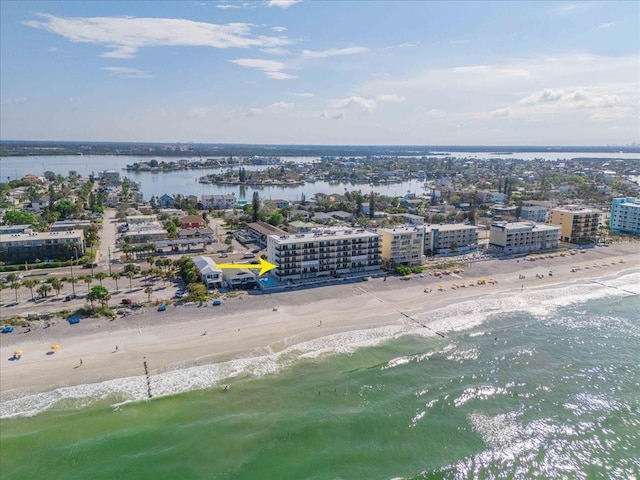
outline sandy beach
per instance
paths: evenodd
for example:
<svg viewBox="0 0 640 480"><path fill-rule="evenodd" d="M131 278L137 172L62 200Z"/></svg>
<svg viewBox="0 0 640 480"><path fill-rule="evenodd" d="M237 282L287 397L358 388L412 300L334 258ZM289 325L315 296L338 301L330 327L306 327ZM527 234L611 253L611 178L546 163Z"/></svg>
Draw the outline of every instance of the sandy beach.
<svg viewBox="0 0 640 480"><path fill-rule="evenodd" d="M59 320L47 329L42 325L28 333L2 335L0 342L0 393L10 396L143 374L145 361L151 374L194 365L201 365L269 352L279 351L294 344L338 333L410 322L412 312L436 309L482 296L529 290L574 282L591 282L637 270L640 265L640 243L625 243L607 247L592 248L581 254L540 259L533 262L517 259L491 260L469 264L460 274L436 277L425 274L405 281L395 277L267 295L247 295L226 299L222 306L172 305L163 313L151 306L134 315L112 321L105 319L88 319L75 326ZM454 288L453 283L476 283L478 278L493 279L494 283ZM24 351L20 360L11 359L16 348ZM441 322L437 328L442 332L458 327L452 323L442 328ZM55 342L61 347L53 354L50 348ZM431 287L431 292L425 293L425 287Z"/></svg>

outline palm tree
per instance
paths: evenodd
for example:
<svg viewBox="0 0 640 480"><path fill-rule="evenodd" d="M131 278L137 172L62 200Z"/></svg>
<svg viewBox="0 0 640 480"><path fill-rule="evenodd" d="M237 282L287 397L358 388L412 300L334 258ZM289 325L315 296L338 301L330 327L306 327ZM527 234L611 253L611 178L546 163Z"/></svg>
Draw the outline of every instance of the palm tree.
<svg viewBox="0 0 640 480"><path fill-rule="evenodd" d="M45 283L45 284L40 285L40 286L37 290L38 293L41 297L46 298L49 291L51 291L52 287L48 284Z"/></svg>
<svg viewBox="0 0 640 480"><path fill-rule="evenodd" d="M132 279L135 275L136 274L132 271L127 271L129 272L126 272L125 276L129 278L130 284L130 289L132 289Z"/></svg>
<svg viewBox="0 0 640 480"><path fill-rule="evenodd" d="M53 278L50 283L51 287L56 291L56 295L59 295L61 290L63 286L63 282L59 279L57 278Z"/></svg>
<svg viewBox="0 0 640 480"><path fill-rule="evenodd" d="M78 283L79 279L80 278L71 276L70 278L69 276L68 282L71 283L72 287L72 290L74 297L76 293L75 290L75 284Z"/></svg>
<svg viewBox="0 0 640 480"><path fill-rule="evenodd" d="M16 304L18 301L18 289L20 288L21 284L18 282L12 282L9 287L15 290L15 298Z"/></svg>
<svg viewBox="0 0 640 480"><path fill-rule="evenodd" d="M33 279L27 279L22 282L22 285L26 288L30 289L31 296L32 300L34 297L33 293L33 289L37 283L37 281Z"/></svg>
<svg viewBox="0 0 640 480"><path fill-rule="evenodd" d="M90 284L93 282L93 277L89 275L83 277L83 281L87 284L87 293L89 293L89 288Z"/></svg>
<svg viewBox="0 0 640 480"><path fill-rule="evenodd" d="M115 272L111 274L111 278L115 281L116 286L116 290L118 290L118 281L121 277L121 273L117 272Z"/></svg>
<svg viewBox="0 0 640 480"><path fill-rule="evenodd" d="M147 286L144 291L148 296L148 301L150 301L150 297L153 292L153 288L151 286Z"/></svg>
<svg viewBox="0 0 640 480"><path fill-rule="evenodd" d="M99 280L101 286L102 284L102 280L103 280L108 277L108 276L109 275L104 272L99 272L94 276Z"/></svg>

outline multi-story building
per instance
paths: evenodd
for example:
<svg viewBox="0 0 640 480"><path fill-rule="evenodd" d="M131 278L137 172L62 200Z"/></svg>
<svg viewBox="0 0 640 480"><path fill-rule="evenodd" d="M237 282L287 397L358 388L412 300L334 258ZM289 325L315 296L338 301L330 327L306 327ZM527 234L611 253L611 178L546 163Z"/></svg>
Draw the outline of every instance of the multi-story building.
<svg viewBox="0 0 640 480"><path fill-rule="evenodd" d="M271 235L267 237L267 260L279 266L274 270L276 278L282 281L311 281L322 278L346 276L358 274L371 274L379 271L381 267L381 247L379 234L365 229L324 229L305 234L287 235Z"/></svg>
<svg viewBox="0 0 640 480"><path fill-rule="evenodd" d="M124 243L128 243L132 246L137 245L153 243L167 239L167 231L157 222L146 222L148 223L129 224L129 229L124 234Z"/></svg>
<svg viewBox="0 0 640 480"><path fill-rule="evenodd" d="M489 249L509 253L523 253L535 251L556 250L559 244L560 227L551 225L542 224L538 224L531 222L495 222L490 225Z"/></svg>
<svg viewBox="0 0 640 480"><path fill-rule="evenodd" d="M392 228L379 228L377 231L381 238L381 257L384 265L397 265L416 266L424 263L424 241L425 229L421 226L403 226Z"/></svg>
<svg viewBox="0 0 640 480"><path fill-rule="evenodd" d="M540 202L530 201L526 201L521 208L520 216L522 219L538 223L546 223L548 219L549 213L549 208L547 204Z"/></svg>
<svg viewBox="0 0 640 480"><path fill-rule="evenodd" d="M601 213L597 210L576 205L568 205L562 207L551 209L548 224L560 226L560 241L572 243L581 243L596 238L600 220Z"/></svg>
<svg viewBox="0 0 640 480"><path fill-rule="evenodd" d="M636 235L640 234L640 198L628 197L624 198L614 198L611 203L610 226L611 232L618 233L627 233Z"/></svg>
<svg viewBox="0 0 640 480"><path fill-rule="evenodd" d="M216 209L221 210L234 208L237 200L234 194L230 194L228 195L225 194L221 195L202 195L201 200L202 205L204 209Z"/></svg>
<svg viewBox="0 0 640 480"><path fill-rule="evenodd" d="M74 256L79 257L85 254L85 243L84 230L78 229L69 231L49 232L34 232L26 228L22 233L0 234L0 261L12 264L18 264L26 262L53 260L68 260Z"/></svg>
<svg viewBox="0 0 640 480"><path fill-rule="evenodd" d="M222 271L217 265L214 260L207 256L197 256L192 258L193 262L199 270L202 282L209 288L220 288L222 285L223 276Z"/></svg>
<svg viewBox="0 0 640 480"><path fill-rule="evenodd" d="M473 225L459 224L444 224L442 225L429 225L425 227L425 245L424 250L426 254L430 254L449 253L453 251L468 251L478 248L478 227Z"/></svg>

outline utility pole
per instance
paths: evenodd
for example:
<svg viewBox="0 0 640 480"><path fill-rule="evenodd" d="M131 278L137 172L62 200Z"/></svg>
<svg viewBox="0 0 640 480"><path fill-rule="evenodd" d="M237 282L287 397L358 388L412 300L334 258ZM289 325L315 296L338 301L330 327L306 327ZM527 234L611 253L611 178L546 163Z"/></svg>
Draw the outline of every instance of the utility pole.
<svg viewBox="0 0 640 480"><path fill-rule="evenodd" d="M109 275L113 274L112 273L112 269L111 254L110 247L108 247L108 251L109 271Z"/></svg>

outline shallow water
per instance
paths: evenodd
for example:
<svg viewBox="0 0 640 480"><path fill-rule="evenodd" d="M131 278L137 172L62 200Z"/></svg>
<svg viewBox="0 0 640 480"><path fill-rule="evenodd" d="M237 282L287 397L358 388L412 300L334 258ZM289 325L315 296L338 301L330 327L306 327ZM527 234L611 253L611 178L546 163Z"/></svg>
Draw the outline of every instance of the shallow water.
<svg viewBox="0 0 640 480"><path fill-rule="evenodd" d="M640 465L640 297L618 289L637 290L638 274L606 282L611 288L588 284L531 292L525 302L516 295L495 297L414 316L438 329L454 316L466 327L438 338L415 324L333 336L302 344L278 353L271 352L218 365L193 367L152 377L152 388L164 397L126 403L144 397L144 384L139 377L2 401L3 416L41 412L32 417L1 420L0 447L3 478L100 478L323 479L535 478L638 478ZM230 391L222 391L221 383L230 383Z"/></svg>

